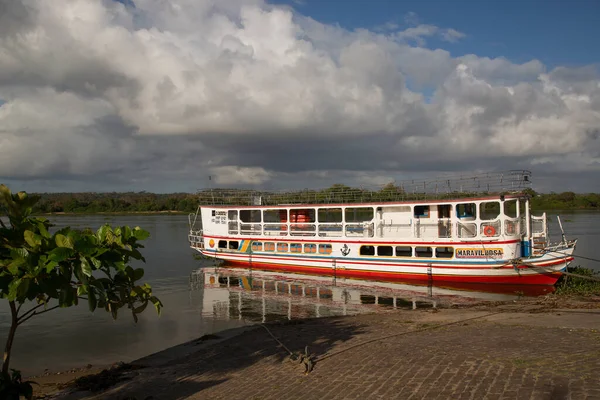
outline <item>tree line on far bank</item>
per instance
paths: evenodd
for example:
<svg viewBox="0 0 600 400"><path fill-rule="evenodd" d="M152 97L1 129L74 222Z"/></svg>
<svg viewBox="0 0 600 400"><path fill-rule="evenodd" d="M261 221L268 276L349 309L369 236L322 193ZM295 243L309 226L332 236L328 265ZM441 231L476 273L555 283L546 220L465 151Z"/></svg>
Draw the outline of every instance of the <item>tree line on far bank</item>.
<svg viewBox="0 0 600 400"><path fill-rule="evenodd" d="M116 213L139 212L195 212L199 203L199 198L198 194L182 193L159 194L144 192L110 193L86 193L39 193L40 200L35 207L34 212L41 213L93 213L112 212ZM553 193L545 194L537 193L530 189L525 190L532 196L532 208L539 210L572 210L576 209L589 210L600 210L600 194L594 193L581 194L572 192ZM380 192L390 191L391 187L384 187ZM374 195L373 200L385 200ZM407 200L413 196L407 195Z"/></svg>
<svg viewBox="0 0 600 400"><path fill-rule="evenodd" d="M197 209L198 203L197 196L193 194L182 193L158 194L144 192L108 193L87 193L39 193L40 199L33 212L42 213L71 213L130 212L193 212Z"/></svg>

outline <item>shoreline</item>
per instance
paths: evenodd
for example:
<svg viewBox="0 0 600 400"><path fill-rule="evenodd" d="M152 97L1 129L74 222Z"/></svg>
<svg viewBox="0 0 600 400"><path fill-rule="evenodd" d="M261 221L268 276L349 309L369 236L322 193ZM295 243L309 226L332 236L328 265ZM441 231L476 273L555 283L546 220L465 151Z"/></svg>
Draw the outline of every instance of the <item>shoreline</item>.
<svg viewBox="0 0 600 400"><path fill-rule="evenodd" d="M600 294L584 298L571 296L551 297L495 302L481 302L428 309L407 310L401 309L340 317L311 318L267 323L267 326L287 327L293 330L295 325L308 323L326 325L334 321L360 321L368 326L374 315L379 320L392 320L409 316L411 321L420 326L427 326L442 318L448 317L465 318L472 314L489 314L492 322L503 318L511 324L515 323L536 326L562 326L574 329L587 329L600 328ZM181 363L192 355L212 351L224 342L230 343L238 338L262 331L260 323L229 329L200 337L143 357L128 363L116 362L109 366L93 365L82 366L64 371L52 371L48 369L42 374L25 377L39 384L34 386L34 395L38 398L62 398L68 394L67 399L83 398L89 396L103 396L104 391L73 391L75 380L85 381L79 388L93 388L99 385L109 392L118 394L122 375L126 376L128 381L141 374L150 375L157 379L162 367Z"/></svg>
<svg viewBox="0 0 600 400"><path fill-rule="evenodd" d="M172 211L114 211L92 212L64 212L42 213L37 215L44 216L81 216L104 215L164 215L186 215L190 212L180 211Z"/></svg>

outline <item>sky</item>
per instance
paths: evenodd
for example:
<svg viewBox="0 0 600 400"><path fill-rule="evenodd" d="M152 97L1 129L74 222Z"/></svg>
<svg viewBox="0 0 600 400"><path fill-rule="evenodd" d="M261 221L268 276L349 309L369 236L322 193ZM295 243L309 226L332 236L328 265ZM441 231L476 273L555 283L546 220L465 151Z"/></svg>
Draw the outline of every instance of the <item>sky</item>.
<svg viewBox="0 0 600 400"><path fill-rule="evenodd" d="M381 185L400 180L515 169L532 170L535 191L600 192L600 12L599 1L502 1L272 0L0 0L0 181L13 189L35 192L98 191L192 192L205 187L318 188L340 183L355 186Z"/></svg>

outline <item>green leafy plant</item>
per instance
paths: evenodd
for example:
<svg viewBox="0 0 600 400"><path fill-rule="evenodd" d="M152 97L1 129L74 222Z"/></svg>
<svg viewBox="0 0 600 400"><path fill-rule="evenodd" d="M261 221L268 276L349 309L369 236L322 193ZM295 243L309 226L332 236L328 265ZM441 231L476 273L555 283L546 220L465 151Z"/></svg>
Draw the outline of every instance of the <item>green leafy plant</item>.
<svg viewBox="0 0 600 400"><path fill-rule="evenodd" d="M40 197L21 192L13 194L5 185L0 185L0 216L8 217L8 225L0 220L0 298L8 300L11 316L11 323L4 351L1 387L22 388L21 395L27 396L30 384L20 380L20 374L9 376L9 367L13 342L17 328L31 318L57 309L78 305L80 301L86 301L91 312L101 308L112 314L115 319L122 308L130 309L135 322L150 302L159 314L162 307L160 300L153 295L150 285L136 283L145 275L142 268L135 269L128 265L131 260L146 261L138 249L143 248L140 242L149 236L148 232L138 227L132 228L125 226L113 228L106 224L94 232L89 229L78 230L67 227L50 234L51 223L44 218L31 216L32 209Z"/></svg>
<svg viewBox="0 0 600 400"><path fill-rule="evenodd" d="M568 272L576 275L573 276L563 275L556 284L556 295L579 295L583 296L600 295L600 272L579 266L566 268Z"/></svg>

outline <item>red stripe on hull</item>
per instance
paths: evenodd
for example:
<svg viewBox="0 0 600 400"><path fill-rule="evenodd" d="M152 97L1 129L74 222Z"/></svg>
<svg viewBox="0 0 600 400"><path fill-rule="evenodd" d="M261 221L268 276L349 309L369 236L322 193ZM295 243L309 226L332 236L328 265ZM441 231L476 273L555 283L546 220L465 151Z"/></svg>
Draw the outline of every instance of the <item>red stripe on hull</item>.
<svg viewBox="0 0 600 400"><path fill-rule="evenodd" d="M424 282L434 282L477 283L528 285L554 285L561 275L559 272L553 273L542 273L523 275L493 276L475 275L434 275L430 277L426 274L418 274L397 272L373 271L338 269L302 266L269 263L227 260L227 264L247 268L255 268L267 271L276 271L353 278L380 279L400 279L409 281Z"/></svg>
<svg viewBox="0 0 600 400"><path fill-rule="evenodd" d="M402 267L420 267L427 268L428 264L437 269L466 269L474 271L489 270L490 268L497 269L505 269L514 270L514 266L506 259L504 263L472 264L465 263L461 264L457 263L453 264L436 264L433 259L421 259L421 263L400 263L383 260L359 261L344 259L338 259L346 264L374 266L385 261L385 266ZM267 258L271 260L282 260L300 262L304 259L310 261L331 264L334 259L330 257L324 257L319 259L304 257L300 255L296 257L284 257L261 253L257 253L255 257ZM208 257L224 260L224 256L228 257L227 261L237 258L242 262L248 259L248 253L243 253L225 252L217 253L213 250L205 250L200 252ZM541 263L537 262L534 267L549 267L565 263L569 263L573 261L574 257L567 257ZM280 264L275 262L253 261L253 264ZM528 265L518 265L517 268L523 270L530 269ZM310 267L298 266L301 268L312 268ZM323 268L329 270L329 266Z"/></svg>

